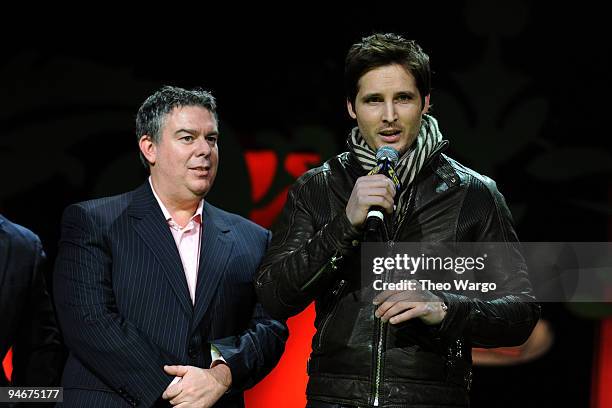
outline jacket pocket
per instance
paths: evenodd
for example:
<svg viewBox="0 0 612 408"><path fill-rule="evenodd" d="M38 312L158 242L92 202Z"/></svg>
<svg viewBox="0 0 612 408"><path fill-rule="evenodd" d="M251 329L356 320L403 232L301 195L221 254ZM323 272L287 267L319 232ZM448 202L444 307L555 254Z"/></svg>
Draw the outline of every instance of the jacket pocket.
<svg viewBox="0 0 612 408"><path fill-rule="evenodd" d="M327 312L319 330L317 331L316 340L313 345L313 349L317 351L323 350L322 349L325 334L334 315L338 307L339 301L346 286L346 282L343 278L335 285L331 292L330 306L327 308L328 312Z"/></svg>

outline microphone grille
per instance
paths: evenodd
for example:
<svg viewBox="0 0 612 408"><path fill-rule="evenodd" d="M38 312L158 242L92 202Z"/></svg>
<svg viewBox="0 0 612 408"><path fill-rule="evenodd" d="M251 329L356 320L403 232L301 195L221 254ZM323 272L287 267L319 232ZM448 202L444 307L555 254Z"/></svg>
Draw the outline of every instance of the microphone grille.
<svg viewBox="0 0 612 408"><path fill-rule="evenodd" d="M385 159L389 160L391 162L392 166L396 165L399 159L399 152L395 149L391 147L387 146L382 146L377 150L376 155L376 160L378 161L384 158Z"/></svg>

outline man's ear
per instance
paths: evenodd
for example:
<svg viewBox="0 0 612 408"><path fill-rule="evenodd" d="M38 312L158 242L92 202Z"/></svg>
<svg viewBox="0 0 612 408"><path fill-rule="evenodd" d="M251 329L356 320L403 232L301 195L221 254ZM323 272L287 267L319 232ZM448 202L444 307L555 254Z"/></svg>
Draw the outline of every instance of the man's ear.
<svg viewBox="0 0 612 408"><path fill-rule="evenodd" d="M141 152L150 165L154 165L156 161L157 147L150 135L142 135L139 140L139 147Z"/></svg>
<svg viewBox="0 0 612 408"><path fill-rule="evenodd" d="M352 119L357 119L356 114L354 110L352 102L347 98L346 101L347 110L349 115Z"/></svg>
<svg viewBox="0 0 612 408"><path fill-rule="evenodd" d="M427 94L424 100L424 105L422 110L422 114L426 114L428 111L430 107L430 94Z"/></svg>

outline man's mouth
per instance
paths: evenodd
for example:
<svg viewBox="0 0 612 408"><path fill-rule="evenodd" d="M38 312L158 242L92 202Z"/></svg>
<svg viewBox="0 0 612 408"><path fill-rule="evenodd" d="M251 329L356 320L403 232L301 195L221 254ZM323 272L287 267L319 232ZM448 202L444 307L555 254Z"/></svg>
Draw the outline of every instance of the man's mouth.
<svg viewBox="0 0 612 408"><path fill-rule="evenodd" d="M379 131L378 134L381 136L382 140L388 143L393 143L398 141L400 137L402 131L401 129L393 128L387 128Z"/></svg>
<svg viewBox="0 0 612 408"><path fill-rule="evenodd" d="M209 166L193 166L195 167L190 167L189 169L194 171L199 174L204 175L204 176L207 175L210 168Z"/></svg>

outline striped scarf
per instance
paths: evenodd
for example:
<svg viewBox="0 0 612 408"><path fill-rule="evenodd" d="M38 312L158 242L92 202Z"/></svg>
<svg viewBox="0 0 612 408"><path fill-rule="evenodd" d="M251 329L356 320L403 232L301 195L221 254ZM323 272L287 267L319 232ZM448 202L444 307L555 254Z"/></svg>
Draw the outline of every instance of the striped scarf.
<svg viewBox="0 0 612 408"><path fill-rule="evenodd" d="M420 130L415 142L400 158L395 168L396 173L401 183L401 190L398 205L399 210L403 209L405 194L408 190L408 187L422 168L426 161L431 155L443 142L443 138L438 126L437 120L432 116L425 114L422 117ZM360 133L358 127L354 127L347 141L350 148L365 171L370 171L376 164L376 154L367 144Z"/></svg>

